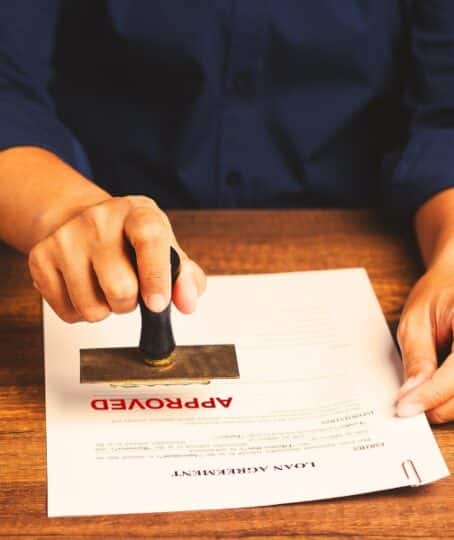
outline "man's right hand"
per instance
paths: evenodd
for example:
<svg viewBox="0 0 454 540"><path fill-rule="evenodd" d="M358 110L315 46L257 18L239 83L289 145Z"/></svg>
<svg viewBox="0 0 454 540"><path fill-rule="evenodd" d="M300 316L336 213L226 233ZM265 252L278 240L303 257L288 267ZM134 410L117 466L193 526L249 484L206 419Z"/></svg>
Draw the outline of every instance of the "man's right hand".
<svg viewBox="0 0 454 540"><path fill-rule="evenodd" d="M206 278L201 268L184 253L178 244L167 216L152 199L142 196L126 196L107 199L84 209L36 244L29 252L29 267L35 286L59 316L66 322L89 321L94 322L104 319L110 312L121 313L129 312L136 307L139 291L149 309L156 312L162 311L168 304L172 295L170 279L170 245L178 251L181 261L181 270L173 291L173 300L177 308L184 313L190 313L195 309L197 298L205 290ZM137 272L131 258L131 247L136 252Z"/></svg>

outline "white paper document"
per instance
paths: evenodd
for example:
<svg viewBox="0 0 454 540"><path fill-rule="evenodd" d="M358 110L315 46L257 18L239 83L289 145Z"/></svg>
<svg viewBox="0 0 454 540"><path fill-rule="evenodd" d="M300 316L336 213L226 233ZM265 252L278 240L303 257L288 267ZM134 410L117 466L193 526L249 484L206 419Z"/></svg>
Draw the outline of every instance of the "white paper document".
<svg viewBox="0 0 454 540"><path fill-rule="evenodd" d="M177 345L235 344L240 374L239 379L213 381L208 384L144 385L79 384L80 348L132 347L138 345L140 328L139 311L124 315L113 315L99 323L64 324L45 303L44 310L48 485L48 516L113 514L259 506L344 496L431 482L450 474L424 415L396 419L393 409L402 377L400 358L364 269L261 275L210 277L206 294L201 298L195 315L172 314Z"/></svg>

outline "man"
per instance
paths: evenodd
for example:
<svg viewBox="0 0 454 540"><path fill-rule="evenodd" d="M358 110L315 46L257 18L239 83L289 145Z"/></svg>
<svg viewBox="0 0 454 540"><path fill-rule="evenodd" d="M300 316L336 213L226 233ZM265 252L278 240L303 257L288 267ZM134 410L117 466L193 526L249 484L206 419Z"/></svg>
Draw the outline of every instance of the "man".
<svg viewBox="0 0 454 540"><path fill-rule="evenodd" d="M139 289L150 309L160 312L170 300L169 245L175 245L183 259L182 271L172 293L174 303L182 312L192 312L205 285L203 270L180 249L162 207L378 206L414 224L427 271L411 292L399 325L399 339L407 377L396 412L406 417L425 409L433 423L454 420L454 355L449 355L437 369L437 350L452 342L454 301L454 4L448 0L316 0L194 0L112 0L103 2L90 0L18 0L0 5L0 237L29 255L30 270L36 286L64 321L99 321L111 312L122 313L134 309ZM132 245L139 265L137 276L127 253Z"/></svg>

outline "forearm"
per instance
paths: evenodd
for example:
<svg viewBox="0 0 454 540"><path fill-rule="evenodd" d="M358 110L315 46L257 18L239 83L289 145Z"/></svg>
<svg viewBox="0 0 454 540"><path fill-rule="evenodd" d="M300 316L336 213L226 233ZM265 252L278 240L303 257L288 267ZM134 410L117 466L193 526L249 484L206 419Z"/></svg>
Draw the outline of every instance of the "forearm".
<svg viewBox="0 0 454 540"><path fill-rule="evenodd" d="M23 252L27 252L39 241L46 237L62 224L74 216L82 209L110 198L109 194L83 176L52 153L38 147L16 147L0 152L0 239Z"/></svg>
<svg viewBox="0 0 454 540"><path fill-rule="evenodd" d="M440 263L454 265L454 188L442 191L430 199L416 212L414 220L415 230L423 259L427 268Z"/></svg>

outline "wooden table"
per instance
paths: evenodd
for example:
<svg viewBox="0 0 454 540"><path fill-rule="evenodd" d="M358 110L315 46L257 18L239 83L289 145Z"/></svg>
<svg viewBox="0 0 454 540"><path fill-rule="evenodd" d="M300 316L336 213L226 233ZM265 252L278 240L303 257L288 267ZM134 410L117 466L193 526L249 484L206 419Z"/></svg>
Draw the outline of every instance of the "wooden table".
<svg viewBox="0 0 454 540"><path fill-rule="evenodd" d="M29 279L25 258L5 247L0 247L0 535L9 539L22 537L49 538L64 536L71 538L237 538L243 536L253 538L313 537L318 539L339 538L454 538L454 480L450 478L418 489L406 489L320 502L246 509L82 518L46 518L46 497L45 421L43 379L43 359L40 300ZM363 211L201 211L172 213L171 218L183 246L210 274L269 272L364 266L368 272L388 321L394 329L408 290L420 272L417 256L411 243L385 228L371 212ZM435 434L450 468L454 470L454 433L451 425L434 428Z"/></svg>

